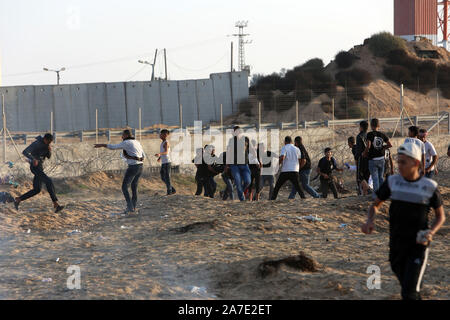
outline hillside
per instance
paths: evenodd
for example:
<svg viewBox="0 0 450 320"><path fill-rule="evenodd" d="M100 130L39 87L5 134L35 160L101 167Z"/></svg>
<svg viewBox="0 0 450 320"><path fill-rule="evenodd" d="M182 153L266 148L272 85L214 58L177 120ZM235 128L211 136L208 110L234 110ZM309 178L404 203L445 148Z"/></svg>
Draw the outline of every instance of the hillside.
<svg viewBox="0 0 450 320"><path fill-rule="evenodd" d="M335 117L340 119L367 117L370 103L370 117L392 117L400 114L400 83L405 83L404 94L404 104L410 116L437 114L437 93L439 93L439 112L450 112L450 71L450 53L443 48L434 46L427 40L407 42L391 35L387 35L398 43L398 47L382 56L375 56L369 41L374 37L366 39L362 45L358 45L343 54L352 58L348 67L339 67L336 59L325 66L320 66L321 59L313 59L282 74L277 73L259 78L254 86L250 87L250 99L239 104L239 112L225 119L225 123L242 122L256 122L258 115L258 100L263 102L263 122L295 121L295 101L300 100L299 113L300 121L322 120L331 118L331 99L335 98ZM387 72L392 79L386 77Z"/></svg>

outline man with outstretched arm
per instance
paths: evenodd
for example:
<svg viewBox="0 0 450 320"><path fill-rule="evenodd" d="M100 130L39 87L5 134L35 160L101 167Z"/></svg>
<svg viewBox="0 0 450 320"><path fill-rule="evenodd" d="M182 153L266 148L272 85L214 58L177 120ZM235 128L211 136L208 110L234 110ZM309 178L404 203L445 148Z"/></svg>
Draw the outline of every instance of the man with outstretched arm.
<svg viewBox="0 0 450 320"><path fill-rule="evenodd" d="M389 259L391 266L401 285L401 295L404 300L421 300L420 287L428 260L429 247L433 237L445 222L445 216L442 199L436 182L419 174L422 158L422 151L419 146L413 143L404 143L398 150L398 169L400 174L389 176L376 193L377 197L369 210L367 222L362 225L362 233L371 234L375 229L374 218L384 201L391 199L391 204L389 210L390 232L390 239L389 244L390 248ZM436 219L429 230L428 224L428 215L430 208L434 208Z"/></svg>
<svg viewBox="0 0 450 320"><path fill-rule="evenodd" d="M136 208L138 197L137 193L138 183L143 171L143 163L145 156L142 146L139 141L135 140L130 130L124 130L122 136L122 142L114 145L110 144L96 144L94 148L107 148L111 150L123 149L123 156L126 160L128 167L123 180L122 189L127 205L127 208L122 215L128 215L136 212ZM132 197L130 200L130 195L128 189L131 183Z"/></svg>
<svg viewBox="0 0 450 320"><path fill-rule="evenodd" d="M17 211L21 202L33 197L41 192L42 183L45 183L48 192L53 202L56 214L65 208L59 204L53 182L44 172L43 165L45 159L51 159L51 143L53 142L53 138L52 134L48 133L43 136L45 137L38 136L34 142L23 151L23 155L27 158L30 163L30 169L34 176L33 183L33 189L19 197L15 198L14 204Z"/></svg>

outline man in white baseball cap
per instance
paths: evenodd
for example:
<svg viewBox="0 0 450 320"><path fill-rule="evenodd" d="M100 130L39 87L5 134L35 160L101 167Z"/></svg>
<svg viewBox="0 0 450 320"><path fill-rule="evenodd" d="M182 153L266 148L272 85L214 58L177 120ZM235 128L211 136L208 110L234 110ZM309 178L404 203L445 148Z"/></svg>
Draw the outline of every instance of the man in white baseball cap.
<svg viewBox="0 0 450 320"><path fill-rule="evenodd" d="M421 300L420 288L427 263L429 247L433 237L445 222L445 216L442 199L436 182L420 175L419 170L421 166L422 154L421 148L414 143L405 143L398 148L398 168L400 174L389 176L376 193L377 197L369 210L367 222L362 227L362 233L371 234L375 227L374 218L384 201L391 199L391 203L389 211L390 231L390 239L389 244L390 248L389 259L392 269L399 281L402 289L401 293L403 300ZM433 224L429 228L428 215L430 208L434 209L436 218Z"/></svg>

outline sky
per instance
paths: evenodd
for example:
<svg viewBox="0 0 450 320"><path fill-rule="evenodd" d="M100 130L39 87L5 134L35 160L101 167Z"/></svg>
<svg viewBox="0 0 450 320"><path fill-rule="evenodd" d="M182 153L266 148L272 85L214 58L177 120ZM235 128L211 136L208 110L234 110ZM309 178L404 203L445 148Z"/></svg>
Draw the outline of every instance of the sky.
<svg viewBox="0 0 450 320"><path fill-rule="evenodd" d="M236 21L248 21L248 26L245 30L251 43L245 46L246 64L250 65L252 73L268 74L279 71L283 68L290 69L316 57L323 59L325 64L329 63L339 51L350 49L375 33L382 31L393 32L393 0L345 0L341 1L331 0L314 1L308 0L230 0L226 1L206 0L129 0L125 1L111 0L0 0L0 45L2 86L56 84L56 73L43 71L44 67L51 69L67 68L61 75L61 84L78 83L133 81L145 81L151 78L151 67L137 63L139 59L152 61L156 48L159 52L155 68L155 77L164 77L164 63L162 49L167 48L168 76L170 80L196 79L209 78L210 73L229 72L231 65L231 42L234 42L234 68L238 69L238 39L229 35L237 33Z"/></svg>

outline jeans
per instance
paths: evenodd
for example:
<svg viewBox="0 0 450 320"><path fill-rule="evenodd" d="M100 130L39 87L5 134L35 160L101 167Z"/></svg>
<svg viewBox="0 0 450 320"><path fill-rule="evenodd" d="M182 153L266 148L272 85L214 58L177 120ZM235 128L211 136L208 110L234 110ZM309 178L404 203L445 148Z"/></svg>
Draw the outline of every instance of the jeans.
<svg viewBox="0 0 450 320"><path fill-rule="evenodd" d="M373 183L373 188L374 192L378 191L378 190L383 183L384 172L385 166L385 159L380 159L382 160L369 160L369 170L372 177Z"/></svg>
<svg viewBox="0 0 450 320"><path fill-rule="evenodd" d="M176 191L174 187L171 185L170 178L171 167L171 163L165 163L167 164L162 164L160 173L162 181L166 184L167 190L167 194L171 194Z"/></svg>
<svg viewBox="0 0 450 320"><path fill-rule="evenodd" d="M226 190L224 191L223 200L227 200L229 196L231 200L234 200L234 190L232 180L224 174L221 174L222 178L226 185Z"/></svg>
<svg viewBox="0 0 450 320"><path fill-rule="evenodd" d="M231 173L235 182L236 187L239 200L243 201L245 200L243 191L248 188L251 182L251 174L248 165L230 165L230 167Z"/></svg>
<svg viewBox="0 0 450 320"><path fill-rule="evenodd" d="M124 177L122 185L122 191L124 195L125 199L127 203L127 209L130 211L134 211L136 207L137 201L137 193L138 183L143 171L143 167L142 163L137 165L130 165L127 170ZM128 189L131 183L132 198L130 201L130 195Z"/></svg>
<svg viewBox="0 0 450 320"><path fill-rule="evenodd" d="M309 185L310 183L310 176L312 169L308 169L306 170L302 170L299 172L299 176L300 180L302 186L305 190L307 192L314 198L318 198L320 197L318 193ZM295 199L296 194L297 192L294 186L292 186L292 190L290 196L289 194L289 199Z"/></svg>
<svg viewBox="0 0 450 320"><path fill-rule="evenodd" d="M46 185L47 190L53 202L58 201L55 190L54 185L52 181L44 172L42 167L40 166L35 167L31 165L31 171L34 175L33 184L33 189L21 196L19 200L24 201L40 193L42 188L42 182Z"/></svg>
<svg viewBox="0 0 450 320"><path fill-rule="evenodd" d="M299 173L294 171L290 172L281 172L281 173L277 181L272 195L271 200L276 200L278 193L280 189L286 181L290 181L294 186L296 190L299 194L302 199L306 198L305 197L303 190L299 182Z"/></svg>
<svg viewBox="0 0 450 320"><path fill-rule="evenodd" d="M260 186L260 190L257 191L260 193L264 186L266 181L268 182L270 188L269 191L269 198L267 199L271 199L275 185L275 179L274 175L262 175L261 177Z"/></svg>

